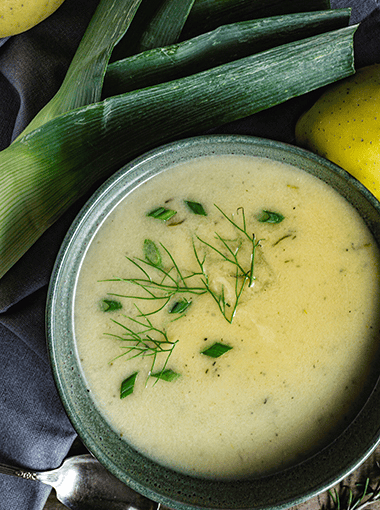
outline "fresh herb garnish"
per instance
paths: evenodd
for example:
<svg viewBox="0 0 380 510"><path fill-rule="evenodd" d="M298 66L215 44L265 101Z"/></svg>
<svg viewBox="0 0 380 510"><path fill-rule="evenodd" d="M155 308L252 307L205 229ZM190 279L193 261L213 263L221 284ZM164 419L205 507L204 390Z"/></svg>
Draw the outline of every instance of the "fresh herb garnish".
<svg viewBox="0 0 380 510"><path fill-rule="evenodd" d="M192 302L184 298L179 301L176 301L169 311L170 314L181 314L185 312L191 306Z"/></svg>
<svg viewBox="0 0 380 510"><path fill-rule="evenodd" d="M177 212L173 210L164 208L165 207L159 207L147 213L147 216L152 217L156 219L158 219L162 221L166 221L173 217Z"/></svg>
<svg viewBox="0 0 380 510"><path fill-rule="evenodd" d="M163 251L169 258L169 267L165 268L163 265L157 266L148 260L126 258L141 271L142 275L140 278L119 278L109 279L105 281L120 281L132 284L144 291L144 295L125 295L110 293L110 295L138 300L163 302L157 309L145 315L152 315L160 311L168 305L171 300L176 298L182 294L190 294L201 295L207 292L203 285L198 280L198 284L194 284L194 277L200 276L196 273L190 273L185 276L179 267L174 258L166 247L160 243ZM154 268L154 274L148 270Z"/></svg>
<svg viewBox="0 0 380 510"><path fill-rule="evenodd" d="M218 343L220 342L215 342L214 344L202 351L200 353L213 358L217 358L221 356L227 352L232 349L232 347L226 344Z"/></svg>
<svg viewBox="0 0 380 510"><path fill-rule="evenodd" d="M328 508L334 510L362 510L366 507L380 500L380 479L375 485L371 486L370 478L366 478L365 483L355 483L357 491L356 491L344 485L341 487L342 491L340 495L336 488L328 491L329 494L334 506L329 505ZM376 467L380 467L378 462Z"/></svg>
<svg viewBox="0 0 380 510"><path fill-rule="evenodd" d="M118 301L114 300L105 299L101 300L100 307L103 312L110 312L118 310L122 308L122 304Z"/></svg>
<svg viewBox="0 0 380 510"><path fill-rule="evenodd" d="M155 327L146 314L144 314L136 307L139 313L138 317L143 317L140 320L132 317L127 317L133 324L141 327L142 329L136 331L124 324L115 320L112 321L123 329L125 334L119 335L109 333L105 335L117 338L117 339L128 345L121 347L125 351L114 359L117 359L129 354L132 355L127 359L132 359L141 356L151 356L152 360L149 374L153 373L158 354L166 354L166 359L162 371L166 369L167 364L175 346L179 340L173 342L168 339L166 331ZM153 337L153 335L157 336L159 339Z"/></svg>
<svg viewBox="0 0 380 510"><path fill-rule="evenodd" d="M281 214L276 212L266 210L262 210L260 214L258 216L257 214L257 219L259 222L266 223L277 224L283 221L285 217Z"/></svg>
<svg viewBox="0 0 380 510"><path fill-rule="evenodd" d="M176 372L171 369L166 369L150 375L152 376L150 377L154 377L158 379L163 380L167 382L172 382L181 377L181 374L180 374Z"/></svg>
<svg viewBox="0 0 380 510"><path fill-rule="evenodd" d="M149 239L145 239L143 249L146 260L156 267L161 265L162 261L161 255L159 250L156 245L153 241Z"/></svg>
<svg viewBox="0 0 380 510"><path fill-rule="evenodd" d="M206 246L221 256L222 260L231 263L235 268L234 281L234 288L235 298L233 304L227 303L225 295L225 291L223 286L219 293L212 289L209 276L205 268L205 261L206 257L201 258L193 243L194 253L202 274L202 281L207 291L217 303L220 311L227 321L231 323L235 315L239 301L247 282L249 287L252 287L255 279L254 270L255 252L261 241L257 241L254 234L248 234L244 210L243 208L239 208L237 212L241 211L242 217L242 226L240 226L226 215L218 206L215 206L230 223L247 238L251 246L250 251L249 269L245 269L241 264L239 260L239 254L242 242L234 243L221 237L220 235L216 233L216 238L221 244L221 249L214 246L198 237L196 238ZM226 254L220 250L224 247Z"/></svg>
<svg viewBox="0 0 380 510"><path fill-rule="evenodd" d="M219 293L214 290L210 282L210 277L205 267L206 254L202 258L193 241L193 250L201 272L186 272L182 271L169 250L160 242L160 246L169 259L170 268L165 268L161 262L159 266L149 257L145 259L126 258L142 272L142 278L122 278L110 279L106 281L121 281L130 283L137 286L144 291L144 295L127 295L110 293L111 296L128 298L136 300L162 301L161 305L147 315L152 315L165 308L172 299L178 298L179 295L188 293L198 295L209 293L217 303L220 311L227 321L231 323L235 315L240 298L246 286L252 287L255 281L254 270L255 252L260 243L253 234L248 233L245 215L243 207L236 210L241 214L242 222L241 226L222 211L219 207L215 206L221 213L244 237L234 241L226 240L216 233L216 238L221 246L215 246L197 236L196 237L201 244L219 255L222 261L228 262L234 266L235 270L233 277L235 298L232 304L226 301L224 286ZM242 264L239 257L244 238L249 241L250 246L248 263ZM154 249L149 242L149 249L156 251L157 245ZM176 300L173 306L178 302L185 301L181 298ZM155 274L151 275L150 268L155 269Z"/></svg>
<svg viewBox="0 0 380 510"><path fill-rule="evenodd" d="M194 214L198 215L207 216L207 214L202 204L197 202L189 201L185 200L185 202L189 208Z"/></svg>
<svg viewBox="0 0 380 510"><path fill-rule="evenodd" d="M120 391L120 399L122 399L132 394L134 390L135 381L138 374L138 372L135 372L125 379L123 381L121 384Z"/></svg>
<svg viewBox="0 0 380 510"><path fill-rule="evenodd" d="M141 272L140 278L114 278L105 281L118 281L131 284L139 288L143 293L121 294L110 293L109 295L132 299L137 312L135 316L126 317L132 323L131 327L115 320L113 322L123 328L124 334L107 334L122 341L124 352L118 358L127 355L131 358L151 356L152 360L148 376L166 380L173 380L179 375L166 367L177 341L170 341L164 327L160 328L155 327L149 317L165 309L169 315L176 314L181 318L193 302L183 295L189 294L194 296L209 293L216 302L222 315L230 324L233 320L243 291L247 288L253 287L255 279L254 272L255 254L260 242L253 233L249 234L243 207L236 210L241 218L239 222L227 216L219 207L215 205L218 210L237 232L236 239L226 239L215 232L216 243L211 243L197 236L193 237L193 250L200 272L182 270L169 250L161 243L157 246L151 239L145 239L143 249L145 258L127 259ZM224 285L219 292L213 288L210 275L206 269L206 261L212 252L223 263L227 262L235 268L233 274L226 276L232 279L234 292L232 302L227 301ZM202 354L215 358L223 355L233 347L217 342L208 348L203 350ZM151 311L143 312L136 304L137 300L158 302L159 306ZM154 372L158 356L166 356L162 370ZM159 217L161 213L156 210L150 214L155 217Z"/></svg>

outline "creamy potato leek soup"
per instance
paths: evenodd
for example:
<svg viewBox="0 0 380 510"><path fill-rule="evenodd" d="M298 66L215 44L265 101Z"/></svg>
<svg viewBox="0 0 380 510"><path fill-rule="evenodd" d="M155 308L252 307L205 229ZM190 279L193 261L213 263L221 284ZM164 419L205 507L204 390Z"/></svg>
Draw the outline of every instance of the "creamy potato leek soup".
<svg viewBox="0 0 380 510"><path fill-rule="evenodd" d="M140 186L111 213L92 242L81 269L76 292L75 311L76 340L85 378L95 403L112 428L130 444L145 455L166 466L191 475L220 479L262 475L295 464L330 442L346 426L358 410L359 401L368 390L376 361L379 330L379 253L372 236L355 210L338 194L312 175L286 164L248 156L207 156L173 167Z"/></svg>

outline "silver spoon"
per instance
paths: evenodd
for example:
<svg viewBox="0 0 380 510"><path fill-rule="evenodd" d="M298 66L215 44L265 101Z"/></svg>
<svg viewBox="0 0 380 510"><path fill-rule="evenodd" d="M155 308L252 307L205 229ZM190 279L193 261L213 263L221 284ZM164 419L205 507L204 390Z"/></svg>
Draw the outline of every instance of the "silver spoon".
<svg viewBox="0 0 380 510"><path fill-rule="evenodd" d="M0 473L30 480L39 481L54 488L58 499L67 507L72 510L158 510L159 505L134 491L110 473L91 455L86 454L67 458L59 468L47 471L32 471L0 463Z"/></svg>

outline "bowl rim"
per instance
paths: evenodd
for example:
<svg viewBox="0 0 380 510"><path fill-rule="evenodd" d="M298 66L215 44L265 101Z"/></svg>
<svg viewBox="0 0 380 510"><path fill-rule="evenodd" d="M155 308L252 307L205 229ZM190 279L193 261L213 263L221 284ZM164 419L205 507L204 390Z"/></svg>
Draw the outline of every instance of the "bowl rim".
<svg viewBox="0 0 380 510"><path fill-rule="evenodd" d="M137 453L112 432L93 401L78 360L74 336L73 301L78 271L92 239L104 221L121 200L147 179L180 163L201 155L239 154L277 159L301 168L323 180L328 176L329 183L351 202L360 213L380 246L380 203L360 182L341 168L320 156L290 144L247 135L203 135L169 143L148 152L126 164L99 187L82 208L71 225L61 246L51 275L46 306L46 329L48 350L54 379L58 393L71 423L86 447L109 471L140 494L176 510L201 508L262 509L284 509L303 502L327 490L342 480L353 471L373 452L380 440L380 387L378 382L357 416L342 435L325 448L300 464L275 474L258 478L232 481L212 481L187 476L162 467Z"/></svg>

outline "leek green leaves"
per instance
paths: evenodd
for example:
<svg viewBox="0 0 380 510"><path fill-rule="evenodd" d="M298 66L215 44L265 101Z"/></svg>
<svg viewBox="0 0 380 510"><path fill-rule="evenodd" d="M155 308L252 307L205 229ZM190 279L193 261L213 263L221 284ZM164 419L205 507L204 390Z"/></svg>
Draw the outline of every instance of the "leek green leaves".
<svg viewBox="0 0 380 510"><path fill-rule="evenodd" d="M294 41L199 72L152 86L144 87L100 101L103 80L110 54L127 29L132 27L134 17L145 0L101 0L58 93L37 116L17 140L0 153L0 278L4 275L48 228L82 195L109 176L127 162L147 150L181 137L191 136L255 113L316 89L354 73L353 58L353 37L357 26L351 26ZM319 0L302 1L305 9ZM214 1L215 9L223 3ZM206 2L210 9L214 2ZM284 2L287 7L295 2ZM185 11L180 23L184 23Z"/></svg>

